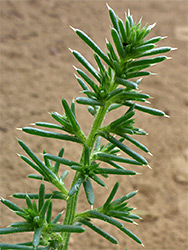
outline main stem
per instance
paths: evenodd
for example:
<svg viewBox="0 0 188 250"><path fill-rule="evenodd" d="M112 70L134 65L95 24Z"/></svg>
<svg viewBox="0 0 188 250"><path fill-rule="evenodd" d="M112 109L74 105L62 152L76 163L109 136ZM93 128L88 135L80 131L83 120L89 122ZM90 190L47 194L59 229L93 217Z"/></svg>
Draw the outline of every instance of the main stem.
<svg viewBox="0 0 188 250"><path fill-rule="evenodd" d="M100 127L104 119L107 112L107 110L110 104L110 102L107 102L104 106L100 107L95 117L93 125L87 138L86 143L90 150L90 152L91 152L95 142L95 136L97 131ZM76 212L78 198L79 190L76 193L67 200L67 207L64 221L64 225L73 225ZM70 237L70 233L65 232L65 233L62 234L64 243L62 248L58 250L68 250L69 243ZM73 180L72 185L73 186L77 180L78 178L78 173L76 173Z"/></svg>

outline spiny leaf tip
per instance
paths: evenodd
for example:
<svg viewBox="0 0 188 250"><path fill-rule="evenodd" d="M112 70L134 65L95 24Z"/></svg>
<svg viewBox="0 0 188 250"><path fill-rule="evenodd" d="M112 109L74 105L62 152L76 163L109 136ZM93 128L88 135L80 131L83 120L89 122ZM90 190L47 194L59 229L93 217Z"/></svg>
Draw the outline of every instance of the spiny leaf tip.
<svg viewBox="0 0 188 250"><path fill-rule="evenodd" d="M69 26L75 33L77 29L71 26Z"/></svg>
<svg viewBox="0 0 188 250"><path fill-rule="evenodd" d="M72 54L74 50L71 49L71 48L67 48L69 49Z"/></svg>
<svg viewBox="0 0 188 250"><path fill-rule="evenodd" d="M150 152L147 153L151 156L152 156L154 155Z"/></svg>
<svg viewBox="0 0 188 250"><path fill-rule="evenodd" d="M107 2L106 5L109 11L111 9L109 5L108 4Z"/></svg>

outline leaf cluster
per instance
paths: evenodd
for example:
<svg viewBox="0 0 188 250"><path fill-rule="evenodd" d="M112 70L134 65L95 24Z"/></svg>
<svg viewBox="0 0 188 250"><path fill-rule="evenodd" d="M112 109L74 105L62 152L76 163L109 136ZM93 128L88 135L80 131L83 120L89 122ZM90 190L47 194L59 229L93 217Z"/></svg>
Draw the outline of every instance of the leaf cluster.
<svg viewBox="0 0 188 250"><path fill-rule="evenodd" d="M85 229L79 226L63 225L59 224L58 222L63 212L63 211L56 215L54 219L52 219L52 205L53 207L52 199L61 199L61 193L57 192L50 194L45 194L45 186L43 182L40 186L38 194L17 193L13 194L13 197L23 199L25 199L27 207L21 208L10 201L5 199L1 198L1 202L17 215L25 221L16 222L9 225L9 227L0 229L0 234L8 234L24 232L34 232L33 239L31 242L27 242L19 244L6 244L0 243L1 249L56 249L61 246L62 239L61 232L81 233L85 231ZM46 247L37 247L40 245ZM38 200L38 202L35 201Z"/></svg>
<svg viewBox="0 0 188 250"><path fill-rule="evenodd" d="M75 220L76 221L75 225L80 226L85 225L90 228L94 231L102 236L109 241L114 244L118 244L118 241L111 235L100 228L93 224L92 220L95 219L103 220L103 221L112 225L116 227L120 230L126 234L135 241L140 244L142 244L141 240L135 235L126 228L124 226L119 220L130 223L137 224L133 219L140 219L140 217L136 215L131 213L131 211L135 209L127 206L128 202L129 199L136 195L137 191L134 191L130 193L129 194L115 200L113 200L114 197L117 191L119 186L119 182L116 182L111 192L103 206L96 209L87 211L76 215Z"/></svg>

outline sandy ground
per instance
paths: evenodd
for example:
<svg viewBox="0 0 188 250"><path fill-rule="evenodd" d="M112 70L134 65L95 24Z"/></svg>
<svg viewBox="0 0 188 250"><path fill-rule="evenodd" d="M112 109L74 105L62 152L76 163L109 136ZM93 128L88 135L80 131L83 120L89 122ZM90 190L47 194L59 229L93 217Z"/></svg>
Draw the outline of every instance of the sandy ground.
<svg viewBox="0 0 188 250"><path fill-rule="evenodd" d="M52 121L47 112L52 111L62 112L61 101L63 96L70 102L72 98L77 96L80 89L74 77L73 64L78 65L68 49L73 48L83 53L93 63L92 52L76 36L69 26L77 27L89 34L104 50L105 46L104 37L110 37L108 12L104 1L8 1L0 1L1 21L1 38L0 42L1 50L1 121L0 125L1 141L1 195L5 198L16 192L36 192L39 186L39 182L26 178L33 171L20 160L16 153L22 153L15 137L23 139L37 155L44 150L55 155L62 145L66 145L65 157L74 160L78 160L80 155L80 147L69 143L30 136L19 132L14 128L26 126L37 121ZM139 189L138 195L133 199L131 204L138 208L138 212L142 214L143 220L139 222L139 226L126 226L142 239L146 250L188 250L187 236L188 178L187 162L188 158L187 140L188 136L187 123L187 108L188 104L187 93L188 84L187 79L187 13L188 1L109 1L110 5L122 19L125 11L129 8L137 21L143 15L143 24L158 22L152 33L153 36L160 35L169 37L160 44L179 48L170 55L174 58L151 69L158 74L144 79L141 86L143 90L153 96L151 106L165 111L171 118L161 118L138 114L137 125L148 132L149 136L140 139L153 153L153 157L146 157L153 169L137 169L144 174L137 177L109 178L107 183L110 190L117 179L121 184L118 195L123 195L133 190ZM133 250L143 248L114 228L100 222L100 225L119 240L119 247L115 247L89 230L81 235L74 235L71 240L70 250L109 250L116 249L123 250L127 247ZM84 131L88 132L92 119L84 107L78 105L79 120ZM1 228L17 220L16 216L1 205ZM1 237L2 242L12 243L28 240L28 234L18 235ZM96 207L101 205L107 196L107 191L96 186ZM79 202L79 210L89 209L82 192ZM56 203L54 214L65 208L65 203ZM66 186L71 184L71 173ZM108 121L117 115L113 112ZM50 185L48 191L53 189Z"/></svg>

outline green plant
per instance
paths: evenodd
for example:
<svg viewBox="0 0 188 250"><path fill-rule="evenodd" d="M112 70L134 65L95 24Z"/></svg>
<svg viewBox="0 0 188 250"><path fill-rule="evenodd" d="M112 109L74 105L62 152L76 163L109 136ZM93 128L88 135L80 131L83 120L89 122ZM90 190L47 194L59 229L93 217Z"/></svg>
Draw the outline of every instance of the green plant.
<svg viewBox="0 0 188 250"><path fill-rule="evenodd" d="M58 156L43 152L43 160L40 160L21 140L17 141L28 156L19 155L21 159L39 173L27 176L41 181L38 194L24 193L14 193L13 197L26 200L26 207L22 208L7 200L1 198L1 202L23 219L23 222L12 223L9 227L0 229L0 234L9 234L21 232L34 232L33 241L15 244L8 244L0 243L1 249L50 249L67 250L71 233L82 233L88 227L114 244L118 243L116 239L94 224L95 219L102 220L116 227L138 243L143 245L140 239L126 228L120 220L126 223L135 223L133 219L139 219L139 216L132 213L133 209L128 203L130 198L136 195L135 191L114 200L120 182L116 182L107 199L101 207L93 208L95 197L91 182L95 182L105 188L105 183L102 178L107 178L112 175L137 175L135 171L125 169L118 163L126 163L131 165L148 166L146 159L122 143L127 140L143 151L149 153L148 149L130 135L146 135L145 131L136 127L134 117L136 110L157 116L166 116L164 112L137 103L148 103L149 95L141 92L139 88L141 81L140 77L152 75L149 71L142 71L147 68L165 60L166 56L158 56L158 54L169 52L173 48L167 47L156 47L155 43L164 38L161 36L145 39L155 25L141 27L141 21L135 23L129 12L124 22L117 17L112 9L108 7L112 23L111 34L116 50L110 42L106 40L107 55L83 32L73 28L75 32L94 52L94 56L98 69L97 71L78 51L70 50L75 57L89 73L91 77L81 69L75 68L78 75L77 80L86 96L76 98L76 103L87 105L89 113L95 118L88 136L85 135L77 121L74 100L70 106L64 98L62 104L65 112L62 116L56 112L50 114L58 123L35 122L35 126L59 130L59 133L31 127L25 127L20 130L29 134L68 141L80 144L83 148L80 160L76 162L63 158L64 148L60 150ZM63 225L58 222L62 214L62 211L52 219L52 208L54 198L66 203L66 211ZM76 209L80 187L84 187L86 197L91 209L78 213ZM103 126L103 121L108 112L125 106L126 110L123 115L109 124ZM67 190L65 182L68 173L67 169L61 176L59 172L60 164L68 166L75 173L70 190ZM45 194L45 181L51 183L56 189L50 194ZM118 155L121 150L131 158L126 158ZM102 162L107 163L110 167L101 167ZM101 143L101 137L108 143Z"/></svg>

